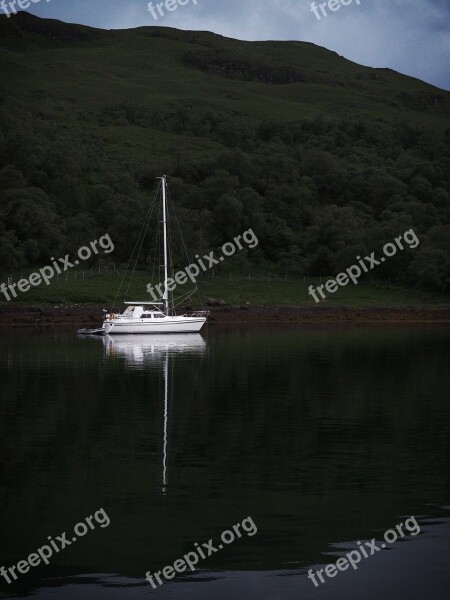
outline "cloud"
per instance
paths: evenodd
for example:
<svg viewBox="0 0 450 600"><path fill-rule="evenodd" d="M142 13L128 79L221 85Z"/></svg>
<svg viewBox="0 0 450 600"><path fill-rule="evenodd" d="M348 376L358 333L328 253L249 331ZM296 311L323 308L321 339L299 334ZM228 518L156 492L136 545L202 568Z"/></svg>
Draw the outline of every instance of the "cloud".
<svg viewBox="0 0 450 600"><path fill-rule="evenodd" d="M33 6L35 14L107 28L127 28L148 25L158 25L186 29L211 31L229 37L247 40L295 40L312 42L334 51L355 62L374 67L388 67L446 89L450 89L450 67L447 59L450 49L450 3L446 0L359 0L359 5L354 0L334 13L327 9L328 15L318 20L311 10L311 0L197 0L197 5L191 0L171 13L163 7L165 15L155 21L148 10L148 0L79 0L75 3L70 0L59 0L57 2L37 4Z"/></svg>

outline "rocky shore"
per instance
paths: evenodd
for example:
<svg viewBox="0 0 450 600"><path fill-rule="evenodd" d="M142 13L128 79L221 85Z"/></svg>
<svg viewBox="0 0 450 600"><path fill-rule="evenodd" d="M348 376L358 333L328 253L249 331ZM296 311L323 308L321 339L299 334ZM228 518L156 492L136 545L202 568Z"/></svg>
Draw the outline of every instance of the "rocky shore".
<svg viewBox="0 0 450 600"><path fill-rule="evenodd" d="M239 307L223 306L209 307L210 313L209 324L221 323L294 322L398 322L450 322L450 306L436 307L365 307L361 308L317 306L311 307L259 307L245 306ZM62 306L48 307L4 305L0 307L0 325L63 325L71 324L88 327L101 325L103 317L102 308L91 306Z"/></svg>

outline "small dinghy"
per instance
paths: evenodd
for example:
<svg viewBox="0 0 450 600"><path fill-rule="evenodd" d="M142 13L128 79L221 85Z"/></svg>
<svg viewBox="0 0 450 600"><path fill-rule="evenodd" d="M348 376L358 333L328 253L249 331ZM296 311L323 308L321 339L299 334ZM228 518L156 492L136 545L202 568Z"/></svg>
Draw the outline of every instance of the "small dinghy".
<svg viewBox="0 0 450 600"><path fill-rule="evenodd" d="M105 330L103 328L99 328L91 329L84 328L79 330L78 330L77 334L82 335L103 335L105 334Z"/></svg>

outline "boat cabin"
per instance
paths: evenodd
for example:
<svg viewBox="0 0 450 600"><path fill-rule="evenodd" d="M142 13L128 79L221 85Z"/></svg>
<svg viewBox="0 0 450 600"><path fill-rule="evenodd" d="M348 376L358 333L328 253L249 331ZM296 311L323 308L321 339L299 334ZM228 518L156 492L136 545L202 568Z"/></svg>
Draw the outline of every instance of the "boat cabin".
<svg viewBox="0 0 450 600"><path fill-rule="evenodd" d="M165 317L164 313L159 310L155 310L154 307L139 305L132 305L127 307L121 316L126 318L141 319L160 319Z"/></svg>

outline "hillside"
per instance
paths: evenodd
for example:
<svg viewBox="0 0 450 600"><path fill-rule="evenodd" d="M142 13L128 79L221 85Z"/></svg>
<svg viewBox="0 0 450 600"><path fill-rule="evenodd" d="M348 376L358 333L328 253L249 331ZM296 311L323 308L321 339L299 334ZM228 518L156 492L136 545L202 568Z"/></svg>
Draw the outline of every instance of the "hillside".
<svg viewBox="0 0 450 600"><path fill-rule="evenodd" d="M261 242L257 250L237 258L242 264L267 265L295 275L322 276L336 273L353 263L356 255L373 251L411 227L421 239L420 248L399 254L376 271L375 278L402 280L410 284L442 291L450 286L450 253L449 243L450 93L386 69L374 69L357 65L324 48L302 42L242 42L210 33L182 31L160 27L107 31L19 14L13 18L0 17L0 160L0 269L5 272L47 262L50 256L62 255L109 231L116 244L115 261L127 260L157 175L167 172L191 252L208 251L252 226ZM150 252L155 240L145 240Z"/></svg>

